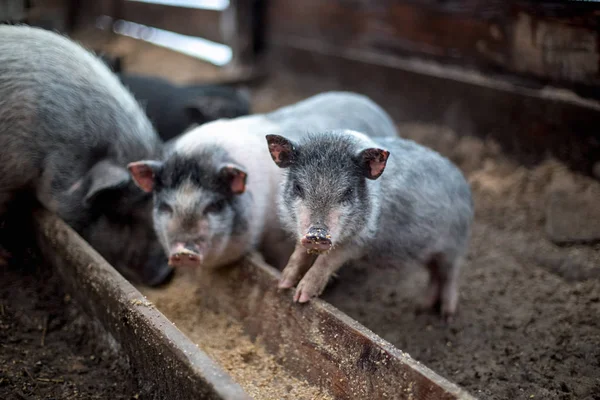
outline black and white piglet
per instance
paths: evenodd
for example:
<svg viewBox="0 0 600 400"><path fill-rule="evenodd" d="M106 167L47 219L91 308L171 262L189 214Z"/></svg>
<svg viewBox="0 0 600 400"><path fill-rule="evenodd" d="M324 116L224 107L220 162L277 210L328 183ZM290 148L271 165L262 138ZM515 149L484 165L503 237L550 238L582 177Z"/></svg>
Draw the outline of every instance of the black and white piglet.
<svg viewBox="0 0 600 400"><path fill-rule="evenodd" d="M293 241L282 233L276 211L276 196L283 172L273 164L268 150L264 145L265 133L293 132L301 137L306 131L347 128L356 129L378 136L396 136L396 129L388 115L368 98L357 94L344 92L330 92L314 96L270 113L212 122L189 131L170 145L165 161L140 161L129 165L132 176L141 188L154 194L154 227L172 265L215 267L233 262L252 250L261 250L267 261L277 267L283 267L293 249Z"/></svg>
<svg viewBox="0 0 600 400"><path fill-rule="evenodd" d="M386 264L393 266L409 263L416 263L426 266L431 274L423 306L432 307L440 301L442 315L448 319L455 313L458 297L457 291L460 267L468 246L473 215L473 204L470 188L463 175L451 162L439 154L412 141L399 138L370 138L356 131L336 130L307 135L295 140L279 135L267 135L268 148L275 163L286 172L278 200L279 215L286 230L296 237L296 248L283 272L279 288L291 288L297 284L294 296L295 301L306 302L322 293L332 274L347 263L362 263L368 265Z"/></svg>
<svg viewBox="0 0 600 400"><path fill-rule="evenodd" d="M153 231L151 218L152 199L132 182L125 165L139 159L161 157L161 142L138 103L104 64L95 55L63 36L46 30L24 26L0 25L0 205L0 217L17 194L28 192L34 195L43 206L59 215L125 276L151 285L161 283L171 272Z"/></svg>

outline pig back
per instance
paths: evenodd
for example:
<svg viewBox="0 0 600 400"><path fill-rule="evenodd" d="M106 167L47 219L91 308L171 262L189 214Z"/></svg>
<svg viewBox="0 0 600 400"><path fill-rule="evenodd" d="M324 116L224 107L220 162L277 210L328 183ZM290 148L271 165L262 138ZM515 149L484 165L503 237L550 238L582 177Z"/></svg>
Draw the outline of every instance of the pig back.
<svg viewBox="0 0 600 400"><path fill-rule="evenodd" d="M131 161L158 156L160 149L160 142L150 123L137 102L103 63L92 54L74 42L57 34L40 29L23 26L0 26L0 153L5 154L19 154L18 166L36 176L48 168L61 172L64 185L68 186L78 179L97 161L107 158L122 166Z"/></svg>
<svg viewBox="0 0 600 400"><path fill-rule="evenodd" d="M347 129L357 131L372 137L394 137L398 136L396 128L391 118L382 108L366 96L351 92L344 92L332 91L316 95L294 104L281 108L270 113L264 117L276 124L285 132L299 135L305 132L315 132Z"/></svg>
<svg viewBox="0 0 600 400"><path fill-rule="evenodd" d="M462 173L451 161L434 151L412 141L399 139L377 139L390 153L385 171L379 180L379 191L376 196L381 200L381 213L379 221L378 240L374 241L375 251L383 251L387 248L394 248L396 258L408 259L412 258L419 259L425 254L454 252L458 254L466 245L474 215L474 206L470 186Z"/></svg>

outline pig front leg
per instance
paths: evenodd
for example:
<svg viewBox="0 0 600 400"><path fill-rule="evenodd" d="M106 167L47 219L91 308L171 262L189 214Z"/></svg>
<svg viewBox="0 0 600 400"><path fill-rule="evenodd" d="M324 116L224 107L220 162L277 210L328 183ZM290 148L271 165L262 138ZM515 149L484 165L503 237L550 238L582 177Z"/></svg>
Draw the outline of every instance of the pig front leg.
<svg viewBox="0 0 600 400"><path fill-rule="evenodd" d="M287 264L282 272L282 276L278 285L278 288L283 289L291 288L297 284L313 263L315 256L311 254L308 254L306 248L303 247L302 244L298 243L289 259Z"/></svg>
<svg viewBox="0 0 600 400"><path fill-rule="evenodd" d="M318 297L324 290L331 276L348 261L352 259L352 254L345 250L339 248L328 253L319 256L312 266L304 276L298 285L294 297L294 301L301 303L305 303L314 297Z"/></svg>

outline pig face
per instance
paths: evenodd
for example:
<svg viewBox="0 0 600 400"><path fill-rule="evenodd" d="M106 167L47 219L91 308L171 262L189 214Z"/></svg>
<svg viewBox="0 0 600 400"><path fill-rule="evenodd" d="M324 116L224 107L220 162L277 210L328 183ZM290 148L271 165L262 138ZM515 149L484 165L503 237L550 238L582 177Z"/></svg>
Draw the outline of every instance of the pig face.
<svg viewBox="0 0 600 400"><path fill-rule="evenodd" d="M334 133L322 133L304 136L302 143L295 143L280 135L266 135L270 153L274 161L279 167L288 169L282 188L280 207L282 218L290 230L295 231L300 242L309 252L320 253L329 251L336 245L351 239L367 226L374 202L369 198L370 193L369 181L377 179L383 172L389 155L388 151L377 148L366 148L358 149L351 136Z"/></svg>
<svg viewBox="0 0 600 400"><path fill-rule="evenodd" d="M134 179L143 190L154 193L154 228L172 266L200 266L215 253L220 253L227 245L227 240L243 231L243 223L239 217L244 213L240 211L239 196L245 192L246 173L242 168L231 162L214 162L208 150L205 157L186 157L175 155L164 162L142 161L130 164L129 169Z"/></svg>
<svg viewBox="0 0 600 400"><path fill-rule="evenodd" d="M76 183L71 191L84 190L83 202L89 219L80 229L87 242L128 279L152 286L164 283L171 276L172 270L167 264L167 260L161 250L152 226L152 199L150 195L140 190L132 181L126 169L115 165L107 161L101 161L93 167L82 181Z"/></svg>

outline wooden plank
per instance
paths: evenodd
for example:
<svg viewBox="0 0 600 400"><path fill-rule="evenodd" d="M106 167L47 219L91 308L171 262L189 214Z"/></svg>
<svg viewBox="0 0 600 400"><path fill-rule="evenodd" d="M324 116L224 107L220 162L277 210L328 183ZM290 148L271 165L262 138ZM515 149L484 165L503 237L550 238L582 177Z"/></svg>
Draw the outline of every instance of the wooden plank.
<svg viewBox="0 0 600 400"><path fill-rule="evenodd" d="M220 28L220 24L221 12L216 10L208 10L170 6L154 4L116 0L120 2L119 7L119 15L109 15L129 21L190 36L201 37L219 43L225 43Z"/></svg>
<svg viewBox="0 0 600 400"><path fill-rule="evenodd" d="M70 291L87 312L101 323L105 330L114 337L128 357L143 385L151 386L154 399L250 399L240 386L147 301L144 297L78 235L60 219L46 211L39 209L34 212L35 227L39 245L43 255L59 273Z"/></svg>
<svg viewBox="0 0 600 400"><path fill-rule="evenodd" d="M67 18L67 4L68 0L51 0L45 1L35 0L31 0L26 3L27 7L25 11L25 17L21 22L30 25L41 27L45 29L54 30L62 32L66 32Z"/></svg>
<svg viewBox="0 0 600 400"><path fill-rule="evenodd" d="M467 392L438 375L323 300L317 299L306 305L292 304L290 292L279 292L276 287L279 272L263 262L259 255L253 253L238 264L215 271L199 271L197 276L198 294L206 305L220 312L224 312L241 321L248 333L259 340L287 369L311 383L328 389L338 399L419 399L423 400L474 399Z"/></svg>
<svg viewBox="0 0 600 400"><path fill-rule="evenodd" d="M590 3L582 4L571 2L562 4L508 0L437 1L429 0L407 0L401 1L381 0L372 2L340 0L324 2L317 0L272 0L268 3L269 41L278 45L336 55L350 51L381 60L392 57L418 56L490 72L515 74L530 79L536 79L568 87L578 84L600 86L600 40L598 33L600 6Z"/></svg>
<svg viewBox="0 0 600 400"><path fill-rule="evenodd" d="M551 155L575 170L591 176L595 164L600 161L600 102L582 99L570 93L559 90L537 90L518 87L506 81L436 63L410 59L387 60L384 65L374 64L370 58L364 59L351 53L344 57L291 48L287 46L272 46L268 61L272 74L283 71L285 84L292 83L299 96L307 97L323 91L334 90L349 90L365 94L382 106L399 123L418 121L446 125L460 135L470 135L493 139L501 145L506 153L526 166L533 166Z"/></svg>
<svg viewBox="0 0 600 400"><path fill-rule="evenodd" d="M262 22L264 7L264 0L230 0L230 4L224 12L221 20L224 34L224 41L231 47L233 55L232 59L228 68L240 71L244 74L250 74L255 72L251 70L256 67L257 59L262 50Z"/></svg>

